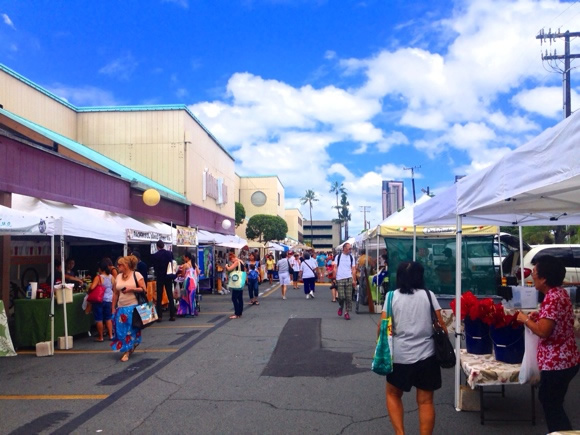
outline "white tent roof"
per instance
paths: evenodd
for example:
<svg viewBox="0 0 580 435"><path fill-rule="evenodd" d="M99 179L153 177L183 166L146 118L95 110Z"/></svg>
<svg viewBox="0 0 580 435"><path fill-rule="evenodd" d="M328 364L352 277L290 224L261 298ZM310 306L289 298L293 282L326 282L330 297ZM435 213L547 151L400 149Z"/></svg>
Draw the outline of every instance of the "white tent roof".
<svg viewBox="0 0 580 435"><path fill-rule="evenodd" d="M456 214L463 215L463 224L528 225L555 225L580 224L580 162L578 148L580 141L580 110L552 128L548 129L532 140L511 152L495 164L485 169L463 178L456 184L427 203L416 208L414 224L455 224Z"/></svg>
<svg viewBox="0 0 580 435"><path fill-rule="evenodd" d="M58 218L62 217L62 230L64 235L93 239L124 244L126 239L125 229L113 223L97 218L95 215L81 207L54 201L44 200L16 194L12 194L12 208L21 211L27 211L35 215L48 216L54 218Z"/></svg>
<svg viewBox="0 0 580 435"><path fill-rule="evenodd" d="M377 226L371 230L367 232L363 238L367 238L375 237L380 230L380 226L413 226L414 213L415 207L426 202L432 198L426 194L421 197L416 202L389 216L385 219Z"/></svg>
<svg viewBox="0 0 580 435"><path fill-rule="evenodd" d="M28 235L32 236L43 235L54 235L57 231L57 224L54 219L41 214L33 214L3 206L0 206L0 234L5 235Z"/></svg>

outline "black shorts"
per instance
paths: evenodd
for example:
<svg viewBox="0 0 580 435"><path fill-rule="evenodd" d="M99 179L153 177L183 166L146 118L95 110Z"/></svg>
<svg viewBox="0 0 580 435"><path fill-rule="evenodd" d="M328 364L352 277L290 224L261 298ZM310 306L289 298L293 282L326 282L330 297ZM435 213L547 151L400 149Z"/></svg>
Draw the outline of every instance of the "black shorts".
<svg viewBox="0 0 580 435"><path fill-rule="evenodd" d="M386 376L387 382L396 387L406 392L410 391L412 387L427 391L434 391L440 388L442 383L441 376L441 369L434 355L425 359L412 364L393 364L393 372Z"/></svg>
<svg viewBox="0 0 580 435"><path fill-rule="evenodd" d="M267 270L267 272L268 276L272 275L273 277L274 271L275 270Z"/></svg>

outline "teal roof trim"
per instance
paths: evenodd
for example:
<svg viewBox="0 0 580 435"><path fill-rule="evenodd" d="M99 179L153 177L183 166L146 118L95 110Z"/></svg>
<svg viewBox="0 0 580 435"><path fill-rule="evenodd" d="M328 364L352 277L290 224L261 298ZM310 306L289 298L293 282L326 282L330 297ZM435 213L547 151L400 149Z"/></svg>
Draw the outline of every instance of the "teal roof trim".
<svg viewBox="0 0 580 435"><path fill-rule="evenodd" d="M229 152L205 126L201 122L191 111L188 106L183 104L169 105L153 105L131 106L107 106L77 107L52 93L9 68L0 63L0 69L10 75L35 89L45 95L54 100L79 113L86 112L101 112L124 111L146 111L169 110L185 110L194 120L227 155L235 162L234 158Z"/></svg>
<svg viewBox="0 0 580 435"><path fill-rule="evenodd" d="M147 177L111 159L88 147L50 130L14 114L4 109L0 109L1 114L47 138L72 151L106 168L120 177L133 183L137 183L154 188L160 192L161 196L188 205L192 203L186 197Z"/></svg>

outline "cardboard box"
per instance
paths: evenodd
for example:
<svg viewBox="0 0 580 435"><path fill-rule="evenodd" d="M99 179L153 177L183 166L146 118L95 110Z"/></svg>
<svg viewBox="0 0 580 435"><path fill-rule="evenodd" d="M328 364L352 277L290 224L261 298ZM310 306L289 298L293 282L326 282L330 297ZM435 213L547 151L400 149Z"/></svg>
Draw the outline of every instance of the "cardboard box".
<svg viewBox="0 0 580 435"><path fill-rule="evenodd" d="M58 340L58 349L61 350L65 350L67 347L66 345L67 343L66 337L59 337ZM69 350L73 348L73 338L72 336L68 336L68 347Z"/></svg>

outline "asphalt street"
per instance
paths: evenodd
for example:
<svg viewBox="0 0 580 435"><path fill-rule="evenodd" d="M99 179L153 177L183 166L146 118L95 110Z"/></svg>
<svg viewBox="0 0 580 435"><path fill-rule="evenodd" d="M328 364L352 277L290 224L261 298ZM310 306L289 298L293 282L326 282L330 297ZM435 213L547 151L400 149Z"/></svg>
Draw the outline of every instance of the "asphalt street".
<svg viewBox="0 0 580 435"><path fill-rule="evenodd" d="M156 324L144 331L142 344L127 363L119 362L120 355L110 351L107 343L97 343L87 336L75 337L73 350L59 351L54 357L37 358L32 350L19 350L17 357L0 358L0 434L128 433L143 434L155 433L174 434L189 433L212 434L378 434L393 433L385 407L385 379L370 371L378 315L352 314L350 322L337 316L337 304L331 302L329 286L317 286L316 298L307 300L302 290L288 289L287 300L282 300L277 282L272 287L266 284L260 286L262 295L260 306L249 306L246 292L244 313L241 319L227 319L233 310L229 295L203 295L200 317ZM456 412L453 406L453 370L443 370L443 389L435 393L437 434L543 434L546 430L541 408L536 401L537 425L522 421L505 422L493 421L480 425L478 412ZM527 419L530 414L530 387L517 385L506 387L506 398L496 395L486 398L487 418ZM570 385L566 406L575 428L580 428L580 375ZM409 434L418 433L417 409L413 391L404 395L406 429Z"/></svg>

